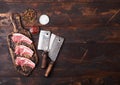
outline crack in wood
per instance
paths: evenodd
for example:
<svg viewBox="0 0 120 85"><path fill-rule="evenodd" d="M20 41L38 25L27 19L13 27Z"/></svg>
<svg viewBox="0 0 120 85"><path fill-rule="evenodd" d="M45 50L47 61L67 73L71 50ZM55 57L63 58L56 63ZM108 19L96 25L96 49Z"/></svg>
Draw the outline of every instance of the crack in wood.
<svg viewBox="0 0 120 85"><path fill-rule="evenodd" d="M107 24L115 18L116 16L120 11L120 8L117 12L110 17L106 24Z"/></svg>

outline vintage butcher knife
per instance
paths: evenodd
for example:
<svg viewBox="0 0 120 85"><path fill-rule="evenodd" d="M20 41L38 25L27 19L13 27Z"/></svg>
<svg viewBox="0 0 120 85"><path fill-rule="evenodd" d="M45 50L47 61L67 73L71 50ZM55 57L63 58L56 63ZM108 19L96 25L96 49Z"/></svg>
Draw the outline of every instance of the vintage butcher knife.
<svg viewBox="0 0 120 85"><path fill-rule="evenodd" d="M47 69L45 73L45 77L49 77L48 76L52 69L54 63L57 57L59 52L64 40L64 38L57 36L54 34L52 34L50 40L49 48L49 52L48 55L51 60L51 62L49 64Z"/></svg>
<svg viewBox="0 0 120 85"><path fill-rule="evenodd" d="M43 50L42 55L42 61L41 68L45 68L46 66L46 60L48 55L49 43L50 38L51 34L51 32L49 31L41 30L40 32L38 44L38 50Z"/></svg>

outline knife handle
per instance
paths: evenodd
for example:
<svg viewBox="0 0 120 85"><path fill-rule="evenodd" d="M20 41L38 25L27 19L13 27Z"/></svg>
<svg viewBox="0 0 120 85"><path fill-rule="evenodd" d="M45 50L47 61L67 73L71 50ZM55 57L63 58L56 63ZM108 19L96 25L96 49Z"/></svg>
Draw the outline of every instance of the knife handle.
<svg viewBox="0 0 120 85"><path fill-rule="evenodd" d="M47 69L45 73L45 77L48 77L53 67L54 63L52 60L49 64Z"/></svg>
<svg viewBox="0 0 120 85"><path fill-rule="evenodd" d="M47 60L47 58L48 52L43 52L42 55L42 61L41 68L46 68Z"/></svg>

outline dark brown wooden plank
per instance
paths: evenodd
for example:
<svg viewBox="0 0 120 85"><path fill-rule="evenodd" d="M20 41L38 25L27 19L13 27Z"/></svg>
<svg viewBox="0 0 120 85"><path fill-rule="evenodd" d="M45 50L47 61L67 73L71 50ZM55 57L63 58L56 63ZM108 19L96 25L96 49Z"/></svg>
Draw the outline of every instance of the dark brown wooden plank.
<svg viewBox="0 0 120 85"><path fill-rule="evenodd" d="M120 66L119 68L120 62L119 64L120 56L119 58L120 52L120 47L119 49L120 44L98 44L92 43L86 44L72 43L67 44L69 43L63 45L65 46L63 47L57 60L53 71L51 76L52 78L61 77L81 77L90 77L97 76L95 77L113 76L120 76ZM16 72L13 66L9 53L7 45L2 45L1 43L0 47L1 51L0 52L2 60L1 58L0 61L0 68L1 68L0 72L0 76L3 77L16 77L23 76ZM32 77L36 77L43 76L45 71L44 69L40 69L41 56L41 51L38 51L39 56L40 60L38 67L34 70L31 76ZM85 58L81 61L82 56L85 51L85 49L88 49L88 52ZM114 50L116 51L113 51ZM62 74L64 75L61 75Z"/></svg>
<svg viewBox="0 0 120 85"><path fill-rule="evenodd" d="M2 85L20 85L18 84L23 85L37 85L35 84L44 85L89 85L87 84L92 85L90 84L95 85L104 85L102 84L107 85L115 85L113 84L119 85L119 79L116 77L109 77L101 78L102 77L98 78L100 77L96 78L92 79L94 78L83 79L85 78L81 79L78 79L78 80L75 78L61 78L63 79L59 78L51 78L47 79L43 78L34 78L30 77L32 78L27 78L13 77L9 78L5 77L4 78L0 78L1 82ZM48 82L45 82L46 81Z"/></svg>
<svg viewBox="0 0 120 85"><path fill-rule="evenodd" d="M65 43L75 43L73 42L82 43L92 42L107 43L119 43L120 41L120 27L118 26L102 26L102 27L99 25L83 25L79 27L50 27L44 26L46 27L42 27L39 29L49 30L54 33L65 38ZM12 27L13 29L12 25L8 26L5 26L0 28L0 43L8 44L6 42L6 38L9 33L13 31ZM38 39L38 36L39 34L35 35L33 35L33 39L35 42L37 46ZM27 30L27 27L26 28Z"/></svg>
<svg viewBox="0 0 120 85"><path fill-rule="evenodd" d="M82 25L84 26L76 27L40 27L43 29L47 30L51 30L52 32L57 34L57 35L65 37L66 40L65 43L74 42L84 43L91 42L95 42L106 43L110 42L108 43L119 43L120 39L119 34L120 30L119 26L112 26L114 27L110 26L102 26L102 27L99 25ZM37 40L37 37L35 37L35 40Z"/></svg>
<svg viewBox="0 0 120 85"><path fill-rule="evenodd" d="M84 24L88 24L93 25L91 24L107 25L111 25L111 23L115 25L119 25L120 13L119 14L120 5L119 5L120 3L89 3L77 3L73 2L69 3L39 3L33 2L35 3L9 3L1 2L0 8L1 8L0 12L10 12L10 11L14 12L18 12L20 13L29 8L31 8L35 9L38 13L38 17L42 14L48 14L50 18L50 24L49 22L48 26L78 26L78 27Z"/></svg>
<svg viewBox="0 0 120 85"><path fill-rule="evenodd" d="M13 66L11 58L9 54L6 38L7 34L8 34L13 31L12 30L12 25L9 24L11 23L7 23L3 25L0 24L0 50L1 48L0 55L1 55L0 62L0 84L5 85L39 85L37 84L44 85L119 85L120 81L120 62L119 64L120 58L120 43L119 45L120 39L120 17L120 0L68 0L54 0L18 0L1 0L0 3L0 22L9 17L1 17L1 13L17 12L21 13L22 12L28 8L32 8L36 10L38 13L38 17L42 14L48 14L51 20L49 24L43 27L40 28L42 29L49 30L58 35L65 37L65 42L58 58L55 64L55 66L49 78L44 78L43 74L44 76L45 69L40 69L41 59L41 51L37 51L39 55L40 61L37 67L34 71L32 75L29 77L24 77L16 72ZM33 38L35 42L35 46L37 47L38 37L38 35L33 35ZM85 57L82 57L84 50L84 49L88 49L88 51ZM83 44L80 43L85 43Z"/></svg>
<svg viewBox="0 0 120 85"><path fill-rule="evenodd" d="M33 0L35 1L31 0L18 0L20 1L16 0L2 0L0 1L9 2L76 2L85 3L89 3L93 2L91 3L100 2L108 2L106 3L115 2L120 2L119 0L104 0L106 1L102 0L68 0L70 1L66 0Z"/></svg>

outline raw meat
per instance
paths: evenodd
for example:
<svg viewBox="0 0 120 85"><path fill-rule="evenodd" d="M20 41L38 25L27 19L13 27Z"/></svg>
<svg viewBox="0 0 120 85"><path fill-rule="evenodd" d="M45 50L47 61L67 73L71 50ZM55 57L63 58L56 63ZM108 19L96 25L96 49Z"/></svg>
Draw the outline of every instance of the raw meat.
<svg viewBox="0 0 120 85"><path fill-rule="evenodd" d="M29 48L23 45L19 45L15 47L15 52L16 54L21 56L32 57L34 52Z"/></svg>
<svg viewBox="0 0 120 85"><path fill-rule="evenodd" d="M32 68L32 70L35 66L35 63L33 62L29 59L22 57L17 57L15 60L15 64L17 65L24 66L28 66Z"/></svg>
<svg viewBox="0 0 120 85"><path fill-rule="evenodd" d="M32 42L32 40L31 40L26 36L22 34L18 33L14 33L12 37L13 42L18 43L22 42L26 42L27 44L31 44Z"/></svg>

